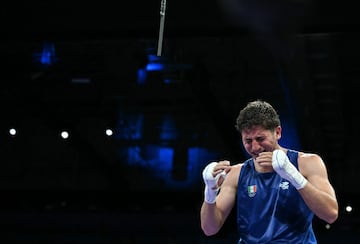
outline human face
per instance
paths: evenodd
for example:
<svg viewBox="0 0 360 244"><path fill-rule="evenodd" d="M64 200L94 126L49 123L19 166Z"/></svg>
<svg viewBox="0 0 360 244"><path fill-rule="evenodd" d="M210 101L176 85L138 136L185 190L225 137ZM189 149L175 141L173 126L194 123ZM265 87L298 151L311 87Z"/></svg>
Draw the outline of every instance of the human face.
<svg viewBox="0 0 360 244"><path fill-rule="evenodd" d="M242 138L242 142L245 149L253 158L256 158L261 152L268 151L270 152L274 150L279 147L278 141L281 137L281 127L279 126L273 131L264 129L263 127L259 126L255 126L251 128L243 130L241 133Z"/></svg>

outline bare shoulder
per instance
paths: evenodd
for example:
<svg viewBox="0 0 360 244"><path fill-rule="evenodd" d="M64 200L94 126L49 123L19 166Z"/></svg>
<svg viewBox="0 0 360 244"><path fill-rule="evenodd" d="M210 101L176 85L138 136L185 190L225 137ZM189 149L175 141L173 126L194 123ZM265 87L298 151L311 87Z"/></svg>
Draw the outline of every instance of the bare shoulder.
<svg viewBox="0 0 360 244"><path fill-rule="evenodd" d="M299 154L298 159L300 163L302 162L306 163L309 162L318 161L318 162L322 163L322 159L319 155L315 153L311 153L299 152Z"/></svg>
<svg viewBox="0 0 360 244"><path fill-rule="evenodd" d="M230 185L237 186L237 184L241 169L243 164L241 163L237 164L235 164L231 166L231 170L229 171L227 176L226 179Z"/></svg>
<svg viewBox="0 0 360 244"><path fill-rule="evenodd" d="M326 168L325 164L323 160L318 154L314 153L307 153L301 152L300 154L299 152L298 162L300 171L304 174L315 173L323 172L325 173L326 172Z"/></svg>
<svg viewBox="0 0 360 244"><path fill-rule="evenodd" d="M240 171L243 165L243 163L237 163L239 164L235 164L231 166L233 168L230 170L237 174L239 174Z"/></svg>

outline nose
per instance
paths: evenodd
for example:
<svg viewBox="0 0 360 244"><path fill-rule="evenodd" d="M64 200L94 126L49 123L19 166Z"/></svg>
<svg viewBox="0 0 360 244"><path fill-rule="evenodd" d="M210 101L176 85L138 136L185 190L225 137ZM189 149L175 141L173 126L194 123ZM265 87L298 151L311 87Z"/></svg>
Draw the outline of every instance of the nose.
<svg viewBox="0 0 360 244"><path fill-rule="evenodd" d="M255 154L257 154L263 151L263 150L260 144L255 140L253 142L252 140L251 146L252 152Z"/></svg>

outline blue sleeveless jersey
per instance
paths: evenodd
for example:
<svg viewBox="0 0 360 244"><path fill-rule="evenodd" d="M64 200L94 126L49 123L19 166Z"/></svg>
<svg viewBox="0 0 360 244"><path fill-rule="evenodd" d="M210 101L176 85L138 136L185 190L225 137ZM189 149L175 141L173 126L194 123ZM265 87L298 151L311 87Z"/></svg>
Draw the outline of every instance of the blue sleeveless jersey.
<svg viewBox="0 0 360 244"><path fill-rule="evenodd" d="M298 192L288 181L280 177L276 172L264 173L259 173L255 170L253 158L245 161L241 169L238 183L237 198L237 218L238 230L240 238L239 243L283 243L300 244L317 243L312 226L312 222L314 215L312 211L308 208ZM288 150L287 155L292 163L298 168L298 151Z"/></svg>

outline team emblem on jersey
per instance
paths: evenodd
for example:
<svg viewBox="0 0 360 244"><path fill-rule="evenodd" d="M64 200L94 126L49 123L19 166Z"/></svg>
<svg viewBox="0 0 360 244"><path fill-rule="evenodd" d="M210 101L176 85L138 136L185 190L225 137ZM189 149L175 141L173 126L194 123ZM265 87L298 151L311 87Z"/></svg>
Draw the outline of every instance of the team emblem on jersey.
<svg viewBox="0 0 360 244"><path fill-rule="evenodd" d="M280 188L284 190L289 189L289 182L283 181L285 182L281 182L279 185Z"/></svg>
<svg viewBox="0 0 360 244"><path fill-rule="evenodd" d="M250 197L254 197L256 193L257 188L256 185L250 185L252 186L248 186L247 191L248 189L248 196Z"/></svg>

